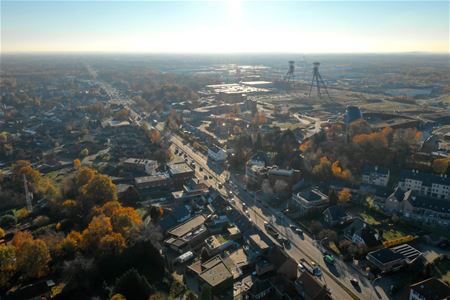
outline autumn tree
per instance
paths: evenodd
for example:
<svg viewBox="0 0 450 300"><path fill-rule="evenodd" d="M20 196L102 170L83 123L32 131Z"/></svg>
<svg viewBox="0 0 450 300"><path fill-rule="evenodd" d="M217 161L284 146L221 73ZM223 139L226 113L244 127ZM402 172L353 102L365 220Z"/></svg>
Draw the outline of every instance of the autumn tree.
<svg viewBox="0 0 450 300"><path fill-rule="evenodd" d="M6 234L4 230L0 227L0 239L4 238Z"/></svg>
<svg viewBox="0 0 450 300"><path fill-rule="evenodd" d="M314 175L323 179L326 179L330 177L332 173L331 172L331 165L332 165L330 161L327 156L322 156L319 161L319 163L314 166L312 170L313 175Z"/></svg>
<svg viewBox="0 0 450 300"><path fill-rule="evenodd" d="M445 158L441 158L433 160L432 167L434 172L438 173L439 174L443 174L447 172L449 164L450 164L450 154L449 157Z"/></svg>
<svg viewBox="0 0 450 300"><path fill-rule="evenodd" d="M12 240L11 243L16 249L20 249L26 241L34 240L33 239L33 237L29 231L17 231L14 235Z"/></svg>
<svg viewBox="0 0 450 300"><path fill-rule="evenodd" d="M46 275L48 271L48 264L51 259L49 251L45 243L41 240L37 239L38 240L28 240L23 243L17 252L17 267L22 273L23 277L34 278L38 278L42 277Z"/></svg>
<svg viewBox="0 0 450 300"><path fill-rule="evenodd" d="M97 174L84 185L80 189L80 195L82 199L84 204L90 206L93 204L101 204L107 201L113 200L117 200L117 190L116 185L112 182L111 178L105 175Z"/></svg>
<svg viewBox="0 0 450 300"><path fill-rule="evenodd" d="M351 177L352 176L351 171L340 166L340 165L339 161L335 161L331 166L331 170L334 176L345 180L349 180Z"/></svg>
<svg viewBox="0 0 450 300"><path fill-rule="evenodd" d="M101 254L104 255L117 255L121 253L126 247L126 243L124 238L123 237L120 233L113 233L115 232L108 234L101 238L99 244L99 249Z"/></svg>
<svg viewBox="0 0 450 300"><path fill-rule="evenodd" d="M343 188L338 194L338 199L340 203L344 203L348 202L348 201L351 197L351 193L350 189L347 188Z"/></svg>
<svg viewBox="0 0 450 300"><path fill-rule="evenodd" d="M16 249L12 246L8 246L10 245L2 244L4 245L0 245L0 287L5 286L15 273L17 268L16 263Z"/></svg>
<svg viewBox="0 0 450 300"><path fill-rule="evenodd" d="M81 161L79 159L75 159L73 162L73 165L76 170L80 169L81 167Z"/></svg>
<svg viewBox="0 0 450 300"><path fill-rule="evenodd" d="M108 234L112 233L113 229L112 228L111 219L102 214L98 216L94 216L87 228L83 231L82 236L81 245L84 250L90 252L94 251L97 247L101 239Z"/></svg>

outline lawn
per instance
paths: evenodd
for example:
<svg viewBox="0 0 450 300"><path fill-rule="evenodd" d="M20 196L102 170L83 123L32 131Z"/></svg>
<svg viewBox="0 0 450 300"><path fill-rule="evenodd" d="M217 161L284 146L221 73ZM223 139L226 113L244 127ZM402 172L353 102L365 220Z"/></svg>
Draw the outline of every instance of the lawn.
<svg viewBox="0 0 450 300"><path fill-rule="evenodd" d="M368 214L364 212L363 211L360 215L363 220L370 225L379 225L382 223L376 219L371 215Z"/></svg>
<svg viewBox="0 0 450 300"><path fill-rule="evenodd" d="M406 235L402 232L398 230L391 230L393 229L386 231L383 232L383 236L384 240L392 240L400 238L405 236Z"/></svg>

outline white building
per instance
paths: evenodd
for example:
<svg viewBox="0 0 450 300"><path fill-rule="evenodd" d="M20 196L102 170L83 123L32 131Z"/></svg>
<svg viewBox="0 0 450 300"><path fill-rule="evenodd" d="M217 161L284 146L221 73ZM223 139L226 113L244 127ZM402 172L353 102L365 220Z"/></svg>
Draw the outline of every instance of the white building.
<svg viewBox="0 0 450 300"><path fill-rule="evenodd" d="M390 171L389 169L377 166L373 166L365 165L363 171L362 178L362 182L368 184L386 187L388 184L390 176Z"/></svg>
<svg viewBox="0 0 450 300"><path fill-rule="evenodd" d="M420 172L417 170L405 170L401 172L399 182L399 187L404 191L411 190L415 191L419 195L427 196L440 199L450 199L450 178L448 178L446 174L438 175L433 174L429 173Z"/></svg>

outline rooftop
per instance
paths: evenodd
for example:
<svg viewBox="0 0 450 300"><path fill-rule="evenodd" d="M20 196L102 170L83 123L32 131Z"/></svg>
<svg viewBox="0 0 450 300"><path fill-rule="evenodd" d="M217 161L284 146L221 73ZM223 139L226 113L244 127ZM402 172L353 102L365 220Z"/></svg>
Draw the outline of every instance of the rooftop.
<svg viewBox="0 0 450 300"><path fill-rule="evenodd" d="M450 297L450 286L446 284L442 281L436 278L430 278L423 281L411 285L411 290L413 290L419 294L423 296L428 300L441 300Z"/></svg>
<svg viewBox="0 0 450 300"><path fill-rule="evenodd" d="M368 254L368 256L376 260L382 264L385 264L393 261L402 260L405 258L402 254L396 252L389 248L385 248L379 250L373 251Z"/></svg>
<svg viewBox="0 0 450 300"><path fill-rule="evenodd" d="M232 279L234 277L233 276L229 270L225 265L221 259L220 260L220 256L218 260L214 258L213 264L214 262L215 264L214 265L209 268L208 268L199 275L203 280L211 286L214 287L220 284L228 279Z"/></svg>
<svg viewBox="0 0 450 300"><path fill-rule="evenodd" d="M194 171L192 169L188 164L184 163L178 163L176 164L172 164L168 165L169 169L169 171L171 175L189 173Z"/></svg>
<svg viewBox="0 0 450 300"><path fill-rule="evenodd" d="M170 178L168 174L166 173L157 173L157 174L149 176L137 177L135 178L135 182L136 184L140 184L144 183L160 181L169 179Z"/></svg>
<svg viewBox="0 0 450 300"><path fill-rule="evenodd" d="M182 224L170 230L168 233L173 236L178 237L182 237L193 230L194 230L204 224L204 223L206 219L203 215L199 215L195 217L194 217Z"/></svg>

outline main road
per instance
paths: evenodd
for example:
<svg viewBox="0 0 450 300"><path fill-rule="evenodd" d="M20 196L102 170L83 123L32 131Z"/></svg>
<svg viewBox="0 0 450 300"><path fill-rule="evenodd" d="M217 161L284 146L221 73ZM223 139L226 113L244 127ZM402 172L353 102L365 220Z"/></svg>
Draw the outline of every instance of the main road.
<svg viewBox="0 0 450 300"><path fill-rule="evenodd" d="M307 235L300 236L290 229L290 225L295 225L280 212L266 205L264 205L251 194L247 192L239 182L235 180L238 184L230 184L226 182L230 175L225 171L218 174L208 166L207 157L191 148L188 144L183 143L183 139L175 134L171 133L170 141L185 154L190 162L194 161L196 165L196 175L201 178L207 177L206 184L216 187L222 195L226 195L230 190L234 196L234 206L239 210L244 211L243 203L249 208L247 216L255 226L265 233L264 222L271 222L279 233L290 241L290 246L284 249L297 262L303 258L309 261L313 260L321 267L323 274L321 280L326 283L332 294L335 299L389 299L381 289L374 290L373 284L361 274L337 258L334 265L326 264L323 260L323 253L321 252L319 242ZM359 282L360 290L355 289L349 280L355 277ZM269 235L276 244L280 244Z"/></svg>

